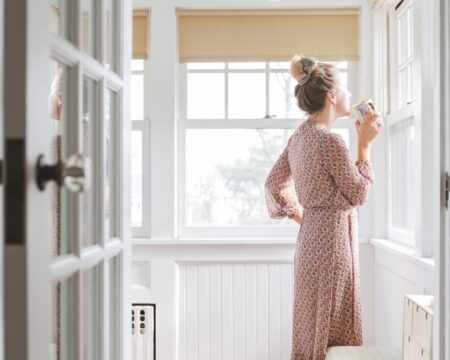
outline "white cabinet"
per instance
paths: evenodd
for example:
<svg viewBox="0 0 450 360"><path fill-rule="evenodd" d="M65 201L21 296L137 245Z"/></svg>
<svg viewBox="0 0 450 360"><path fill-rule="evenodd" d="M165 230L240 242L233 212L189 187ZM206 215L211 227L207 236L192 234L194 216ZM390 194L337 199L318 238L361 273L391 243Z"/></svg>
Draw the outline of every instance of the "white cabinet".
<svg viewBox="0 0 450 360"><path fill-rule="evenodd" d="M432 336L433 314L432 301L433 297L428 295L405 295L404 302L403 352L402 359L405 360L432 360Z"/></svg>

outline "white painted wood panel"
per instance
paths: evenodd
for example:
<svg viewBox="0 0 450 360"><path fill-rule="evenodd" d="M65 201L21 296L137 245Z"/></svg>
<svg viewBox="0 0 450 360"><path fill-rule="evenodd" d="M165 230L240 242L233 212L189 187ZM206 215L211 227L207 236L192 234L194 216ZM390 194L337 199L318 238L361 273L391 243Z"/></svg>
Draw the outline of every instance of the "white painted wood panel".
<svg viewBox="0 0 450 360"><path fill-rule="evenodd" d="M292 315L292 263L180 263L179 268L179 347L180 359L222 359L226 360L269 359L280 360L289 359L291 343Z"/></svg>
<svg viewBox="0 0 450 360"><path fill-rule="evenodd" d="M221 310L221 264L209 264L209 280L210 296L209 300L210 312L210 359L221 359L222 345Z"/></svg>
<svg viewBox="0 0 450 360"><path fill-rule="evenodd" d="M220 311L222 318L222 357L219 359L234 359L234 333L233 329L234 323L233 310L234 312L233 299L233 288L232 265L229 264L225 265L221 265L221 289L222 305ZM188 266L196 267L201 265L185 265ZM185 285L189 287L189 284Z"/></svg>

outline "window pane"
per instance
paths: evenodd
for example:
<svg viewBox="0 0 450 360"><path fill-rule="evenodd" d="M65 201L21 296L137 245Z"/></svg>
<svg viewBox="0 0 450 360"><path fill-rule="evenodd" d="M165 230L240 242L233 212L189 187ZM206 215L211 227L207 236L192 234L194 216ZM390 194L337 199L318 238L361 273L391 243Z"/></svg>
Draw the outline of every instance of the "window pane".
<svg viewBox="0 0 450 360"><path fill-rule="evenodd" d="M407 87L406 102L409 103L413 101L413 65L414 64L410 63L407 68Z"/></svg>
<svg viewBox="0 0 450 360"><path fill-rule="evenodd" d="M415 165L414 134L413 117L392 126L391 127L391 174L390 178L391 184L391 222L393 227L414 231L414 204Z"/></svg>
<svg viewBox="0 0 450 360"><path fill-rule="evenodd" d="M410 91L408 88L408 67L405 67L400 71L399 76L399 105L398 103L399 108L403 107L407 102L408 92Z"/></svg>
<svg viewBox="0 0 450 360"><path fill-rule="evenodd" d="M296 99L294 95L294 90L297 83L288 72L278 72L276 73L271 73L269 80L269 115L274 116L281 119L286 118L299 118L307 114L299 109Z"/></svg>
<svg viewBox="0 0 450 360"><path fill-rule="evenodd" d="M133 74L131 80L131 120L143 120L144 118L144 74Z"/></svg>
<svg viewBox="0 0 450 360"><path fill-rule="evenodd" d="M208 74L194 73L189 73L187 77L187 117L191 119L220 119L225 117L225 75L212 73Z"/></svg>
<svg viewBox="0 0 450 360"><path fill-rule="evenodd" d="M410 6L407 11L407 32L408 44L407 55L408 57L412 56L414 51L413 48L413 22L412 9Z"/></svg>
<svg viewBox="0 0 450 360"><path fill-rule="evenodd" d="M264 191L264 183L269 171L284 148L293 129L199 129L189 129L186 134L186 226L282 225L291 225L292 221L271 219L268 215L266 207Z"/></svg>
<svg viewBox="0 0 450 360"><path fill-rule="evenodd" d="M229 100L229 118L233 119L264 118L266 114L265 108L266 104L266 85L265 74L243 73L229 73L229 92L228 96Z"/></svg>
<svg viewBox="0 0 450 360"><path fill-rule="evenodd" d="M272 69L282 69L287 70L285 69L290 69L290 62L270 62L269 64L269 68Z"/></svg>
<svg viewBox="0 0 450 360"><path fill-rule="evenodd" d="M348 62L346 61L341 61L337 62L330 62L333 64L340 70L344 70L348 69Z"/></svg>
<svg viewBox="0 0 450 360"><path fill-rule="evenodd" d="M340 80L343 87L344 88L350 90L348 87L348 73L346 72L342 72L341 70L340 75Z"/></svg>
<svg viewBox="0 0 450 360"><path fill-rule="evenodd" d="M132 71L144 71L144 60L136 59L132 59L131 62L131 67Z"/></svg>
<svg viewBox="0 0 450 360"><path fill-rule="evenodd" d="M142 180L143 176L142 161L142 130L133 130L131 136L132 136L131 143L131 178L132 176L131 185L131 223L133 227L138 227L142 226Z"/></svg>
<svg viewBox="0 0 450 360"><path fill-rule="evenodd" d="M264 62L233 62L229 63L229 69L265 69L266 63Z"/></svg>
<svg viewBox="0 0 450 360"><path fill-rule="evenodd" d="M203 63L188 63L187 65L187 69L190 70L202 70L207 69L205 70L224 69L225 67L225 63L210 63L207 62Z"/></svg>

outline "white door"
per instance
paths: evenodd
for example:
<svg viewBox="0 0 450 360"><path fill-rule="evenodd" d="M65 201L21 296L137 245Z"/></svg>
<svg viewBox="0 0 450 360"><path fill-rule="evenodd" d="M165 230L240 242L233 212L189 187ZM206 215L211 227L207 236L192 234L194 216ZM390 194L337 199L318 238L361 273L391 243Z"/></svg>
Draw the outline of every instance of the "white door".
<svg viewBox="0 0 450 360"><path fill-rule="evenodd" d="M129 321L131 310L128 295L130 251L129 212L129 156L128 85L131 50L131 0L5 0L5 154L6 158L5 211L5 359L61 359L129 359Z"/></svg>

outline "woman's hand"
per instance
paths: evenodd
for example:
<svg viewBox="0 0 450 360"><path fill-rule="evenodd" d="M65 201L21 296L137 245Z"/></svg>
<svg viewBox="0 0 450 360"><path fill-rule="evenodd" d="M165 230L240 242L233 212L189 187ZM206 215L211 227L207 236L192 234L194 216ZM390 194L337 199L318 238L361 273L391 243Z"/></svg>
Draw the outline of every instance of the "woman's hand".
<svg viewBox="0 0 450 360"><path fill-rule="evenodd" d="M384 126L382 123L378 123L379 115L378 113L369 112L360 124L357 120L355 124L358 136L358 143L360 147L370 147L375 139L378 135Z"/></svg>
<svg viewBox="0 0 450 360"><path fill-rule="evenodd" d="M297 224L301 225L301 224L303 220L303 212L298 208L295 214L291 219L297 222Z"/></svg>

